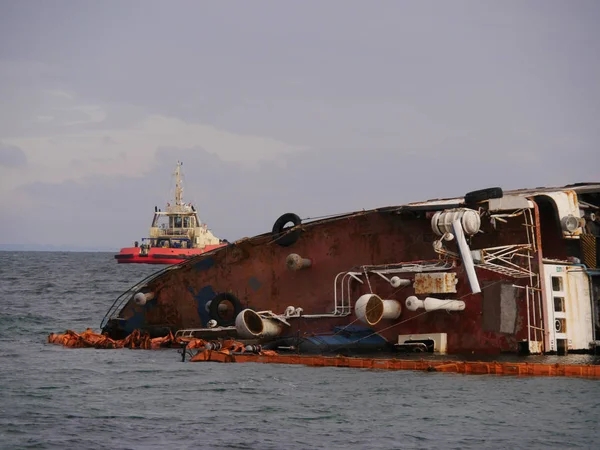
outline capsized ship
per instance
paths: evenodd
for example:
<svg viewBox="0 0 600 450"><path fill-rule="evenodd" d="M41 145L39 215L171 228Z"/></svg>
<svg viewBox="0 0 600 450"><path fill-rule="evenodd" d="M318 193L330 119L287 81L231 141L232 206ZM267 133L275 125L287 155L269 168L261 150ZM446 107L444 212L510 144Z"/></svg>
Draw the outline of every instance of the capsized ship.
<svg viewBox="0 0 600 450"><path fill-rule="evenodd" d="M191 203L183 203L183 187L181 177L181 169L182 163L178 161L175 172L175 196L173 204L168 203L165 212L155 206L154 215L150 229L150 237L142 239L141 244L136 241L133 247L122 248L118 254L114 256L118 263L171 264L176 264L201 254L226 245L226 242L214 236L205 223L200 222L195 206Z"/></svg>
<svg viewBox="0 0 600 450"><path fill-rule="evenodd" d="M600 183L580 183L563 187L504 191L498 187L467 193L464 197L426 201L351 213L303 223L297 215L289 212L277 219L271 232L240 240L165 269L140 282L116 299L101 324L102 332L114 339L122 339L137 329L157 337L170 333L209 340L232 339L277 350L292 349L299 353L384 352L398 350L464 354L588 352L598 346L597 336L600 331Z"/></svg>

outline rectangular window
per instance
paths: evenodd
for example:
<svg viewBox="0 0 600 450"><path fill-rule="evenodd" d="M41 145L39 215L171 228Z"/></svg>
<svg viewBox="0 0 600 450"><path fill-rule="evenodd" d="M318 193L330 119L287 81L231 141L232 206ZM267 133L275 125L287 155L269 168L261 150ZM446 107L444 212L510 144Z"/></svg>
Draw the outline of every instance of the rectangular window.
<svg viewBox="0 0 600 450"><path fill-rule="evenodd" d="M552 276L552 290L556 292L562 292L563 290L563 282L562 277L560 277Z"/></svg>
<svg viewBox="0 0 600 450"><path fill-rule="evenodd" d="M565 308L564 299L563 297L554 297L554 311L557 312L565 312Z"/></svg>

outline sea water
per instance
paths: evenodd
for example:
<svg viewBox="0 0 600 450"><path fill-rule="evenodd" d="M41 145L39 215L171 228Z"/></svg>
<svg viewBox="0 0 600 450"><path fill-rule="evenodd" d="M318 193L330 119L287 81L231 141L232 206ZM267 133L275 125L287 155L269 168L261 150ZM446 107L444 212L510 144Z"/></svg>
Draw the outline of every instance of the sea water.
<svg viewBox="0 0 600 450"><path fill-rule="evenodd" d="M600 380L569 378L527 378L452 374L255 364L183 363L177 350L115 350L71 349L45 343L49 332L84 331L88 326L96 330L117 295L162 266L118 265L109 253L0 252L0 449L76 449L318 449L561 448L599 448L597 427L600 422Z"/></svg>

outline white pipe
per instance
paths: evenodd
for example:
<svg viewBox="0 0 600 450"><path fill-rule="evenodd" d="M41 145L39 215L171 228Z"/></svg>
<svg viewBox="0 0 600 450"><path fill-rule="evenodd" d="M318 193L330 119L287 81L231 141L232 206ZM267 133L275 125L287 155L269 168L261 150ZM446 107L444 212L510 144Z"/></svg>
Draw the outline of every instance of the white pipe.
<svg viewBox="0 0 600 450"><path fill-rule="evenodd" d="M452 223L454 232L466 272L469 283L473 294L477 294L481 292L473 261L471 252L464 235L464 232L460 221L455 219Z"/></svg>
<svg viewBox="0 0 600 450"><path fill-rule="evenodd" d="M411 281L408 279L402 279L398 276L394 276L390 278L386 277L383 273L379 271L375 271L374 273L378 275L392 286L392 287L397 288L403 286L407 286L411 284Z"/></svg>
<svg viewBox="0 0 600 450"><path fill-rule="evenodd" d="M351 314L351 298L350 300L351 290L350 285L352 280L357 278L355 277L357 276L351 276L353 277L348 277L346 283L346 291L345 304L340 314L347 315ZM359 279L359 280L363 285L363 281Z"/></svg>
<svg viewBox="0 0 600 450"><path fill-rule="evenodd" d="M337 289L337 282L340 275L343 275L341 282L340 281L342 291L341 294L341 304L340 308L342 312L338 314L344 314L344 309L346 308L344 305L344 281L347 276L357 275L362 275L361 273L355 272L341 272L336 275L334 282L334 313L332 314L318 315L318 317L326 317L338 315ZM356 277L352 277L362 284L364 282ZM349 280L348 282L348 290L349 288Z"/></svg>
<svg viewBox="0 0 600 450"><path fill-rule="evenodd" d="M337 281L339 277L339 276L344 274L344 272L341 272L337 274L334 280L334 313L338 312L337 311ZM342 288L343 290L343 286L342 284Z"/></svg>
<svg viewBox="0 0 600 450"><path fill-rule="evenodd" d="M384 319L397 319L401 313L401 307L400 302L393 300L384 300L375 294L364 294L355 302L355 312L358 319L367 324L373 326L375 325Z"/></svg>
<svg viewBox="0 0 600 450"><path fill-rule="evenodd" d="M235 327L237 332L240 337L249 339L256 338L270 338L279 335L282 331L283 327L283 323L276 319L264 318L251 309L245 309L238 314L235 321Z"/></svg>
<svg viewBox="0 0 600 450"><path fill-rule="evenodd" d="M399 276L395 276L390 279L390 283L392 287L396 288L403 287L410 285L411 283L410 279L404 279L397 277Z"/></svg>
<svg viewBox="0 0 600 450"><path fill-rule="evenodd" d="M426 297L425 300L421 300L414 296L410 296L406 299L405 306L411 311L416 311L421 308L428 312L437 310L454 311L461 311L465 309L465 302L460 300L439 299L431 297Z"/></svg>

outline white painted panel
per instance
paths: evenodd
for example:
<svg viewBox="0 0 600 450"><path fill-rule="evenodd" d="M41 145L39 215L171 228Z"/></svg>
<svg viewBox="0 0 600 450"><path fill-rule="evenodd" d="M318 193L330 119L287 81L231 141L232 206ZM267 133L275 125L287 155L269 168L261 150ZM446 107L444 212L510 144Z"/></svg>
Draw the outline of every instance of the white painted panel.
<svg viewBox="0 0 600 450"><path fill-rule="evenodd" d="M549 322L546 326L550 336L550 351L557 351L556 339L568 339L568 350L587 350L593 338L593 327L588 276L581 267L552 264L544 264L546 297ZM564 297L564 312L555 311L554 297ZM555 323L558 319L566 321L565 328L560 332L556 332ZM552 282L553 277L560 279L560 290Z"/></svg>
<svg viewBox="0 0 600 450"><path fill-rule="evenodd" d="M587 273L584 272L581 267L569 267L567 272L566 301L565 309L567 324L567 336L569 344L569 350L589 349L589 345L593 338L593 326L590 297L589 280Z"/></svg>

